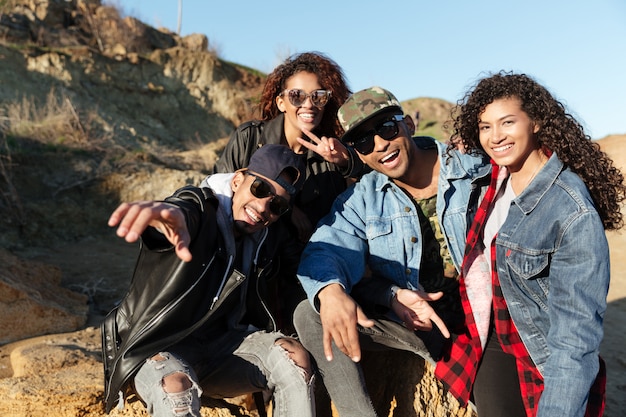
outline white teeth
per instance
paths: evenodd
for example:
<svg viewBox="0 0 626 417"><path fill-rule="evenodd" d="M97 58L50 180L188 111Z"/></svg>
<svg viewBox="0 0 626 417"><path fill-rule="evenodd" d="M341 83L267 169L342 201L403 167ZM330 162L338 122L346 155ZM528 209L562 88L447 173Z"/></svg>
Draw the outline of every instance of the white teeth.
<svg viewBox="0 0 626 417"><path fill-rule="evenodd" d="M308 119L313 120L315 117L315 115L311 113L302 113L298 115L304 119Z"/></svg>
<svg viewBox="0 0 626 417"><path fill-rule="evenodd" d="M499 152L504 151L512 147L512 145L504 145L499 147L493 148L494 151Z"/></svg>
<svg viewBox="0 0 626 417"><path fill-rule="evenodd" d="M388 155L381 159L381 162L384 163L390 159L394 157L398 154L399 151L396 151Z"/></svg>
<svg viewBox="0 0 626 417"><path fill-rule="evenodd" d="M257 223L262 221L262 219L258 216L257 216L256 212L253 211L246 207L245 210L248 215L253 221L257 222Z"/></svg>

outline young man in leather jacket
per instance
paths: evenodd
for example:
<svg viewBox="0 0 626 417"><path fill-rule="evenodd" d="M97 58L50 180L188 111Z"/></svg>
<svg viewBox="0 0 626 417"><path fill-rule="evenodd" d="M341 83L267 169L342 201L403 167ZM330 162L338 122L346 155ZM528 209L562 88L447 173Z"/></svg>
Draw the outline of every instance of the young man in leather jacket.
<svg viewBox="0 0 626 417"><path fill-rule="evenodd" d="M155 417L181 415L200 416L200 396L223 398L261 391L272 391L274 402L274 416L314 416L312 371L308 354L298 341L281 333L264 290L277 268L273 261L281 251L280 259L289 259L289 245L276 222L290 207L293 196L300 188L305 175L302 160L288 148L280 145L266 145L255 152L247 169L228 174L214 174L207 180L208 187L184 187L163 201L147 201L121 204L110 217L109 226L117 226L117 235L129 242L141 240L141 250L128 293L122 302L106 317L102 327L106 412L110 411L116 402L123 408L125 391L134 390L145 404L148 412ZM296 253L292 265L297 266Z"/></svg>

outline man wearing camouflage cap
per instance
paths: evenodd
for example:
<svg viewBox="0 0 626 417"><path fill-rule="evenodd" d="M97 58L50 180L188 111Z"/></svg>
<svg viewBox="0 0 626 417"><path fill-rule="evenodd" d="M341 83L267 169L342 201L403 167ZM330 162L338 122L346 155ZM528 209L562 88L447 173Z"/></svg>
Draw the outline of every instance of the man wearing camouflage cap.
<svg viewBox="0 0 626 417"><path fill-rule="evenodd" d="M456 151L446 152L446 145L428 137L412 137L400 104L393 94L381 87L371 87L353 94L339 109L338 117L345 131L342 142L355 150L360 159L373 170L337 198L330 213L319 223L302 256L298 276L308 297L295 311L294 323L302 342L315 358L325 385L340 416L376 416L360 370L361 348L379 350L383 346L410 351L432 361L438 359L449 336L463 321L457 278L463 255L468 219L468 207L475 207L482 187L471 185L489 181L490 167L486 159Z"/></svg>

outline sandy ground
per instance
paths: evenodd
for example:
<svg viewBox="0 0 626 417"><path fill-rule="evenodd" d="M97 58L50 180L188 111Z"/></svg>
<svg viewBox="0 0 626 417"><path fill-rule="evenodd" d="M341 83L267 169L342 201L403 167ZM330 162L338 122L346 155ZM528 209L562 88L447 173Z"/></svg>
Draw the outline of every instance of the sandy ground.
<svg viewBox="0 0 626 417"><path fill-rule="evenodd" d="M601 346L601 354L607 363L607 407L605 416L610 417L623 416L626 409L626 357L624 353L624 346L626 346L626 334L624 330L626 323L626 231L607 233L610 247L611 267L611 282L608 297L608 306L604 321L605 336Z"/></svg>

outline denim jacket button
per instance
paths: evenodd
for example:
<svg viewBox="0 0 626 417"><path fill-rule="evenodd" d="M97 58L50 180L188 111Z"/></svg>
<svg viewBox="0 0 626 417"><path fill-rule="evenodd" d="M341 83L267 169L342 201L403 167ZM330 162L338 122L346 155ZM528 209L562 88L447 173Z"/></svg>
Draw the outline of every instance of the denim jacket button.
<svg viewBox="0 0 626 417"><path fill-rule="evenodd" d="M411 208L407 206L405 206L404 211L406 212L410 212L411 210Z"/></svg>

